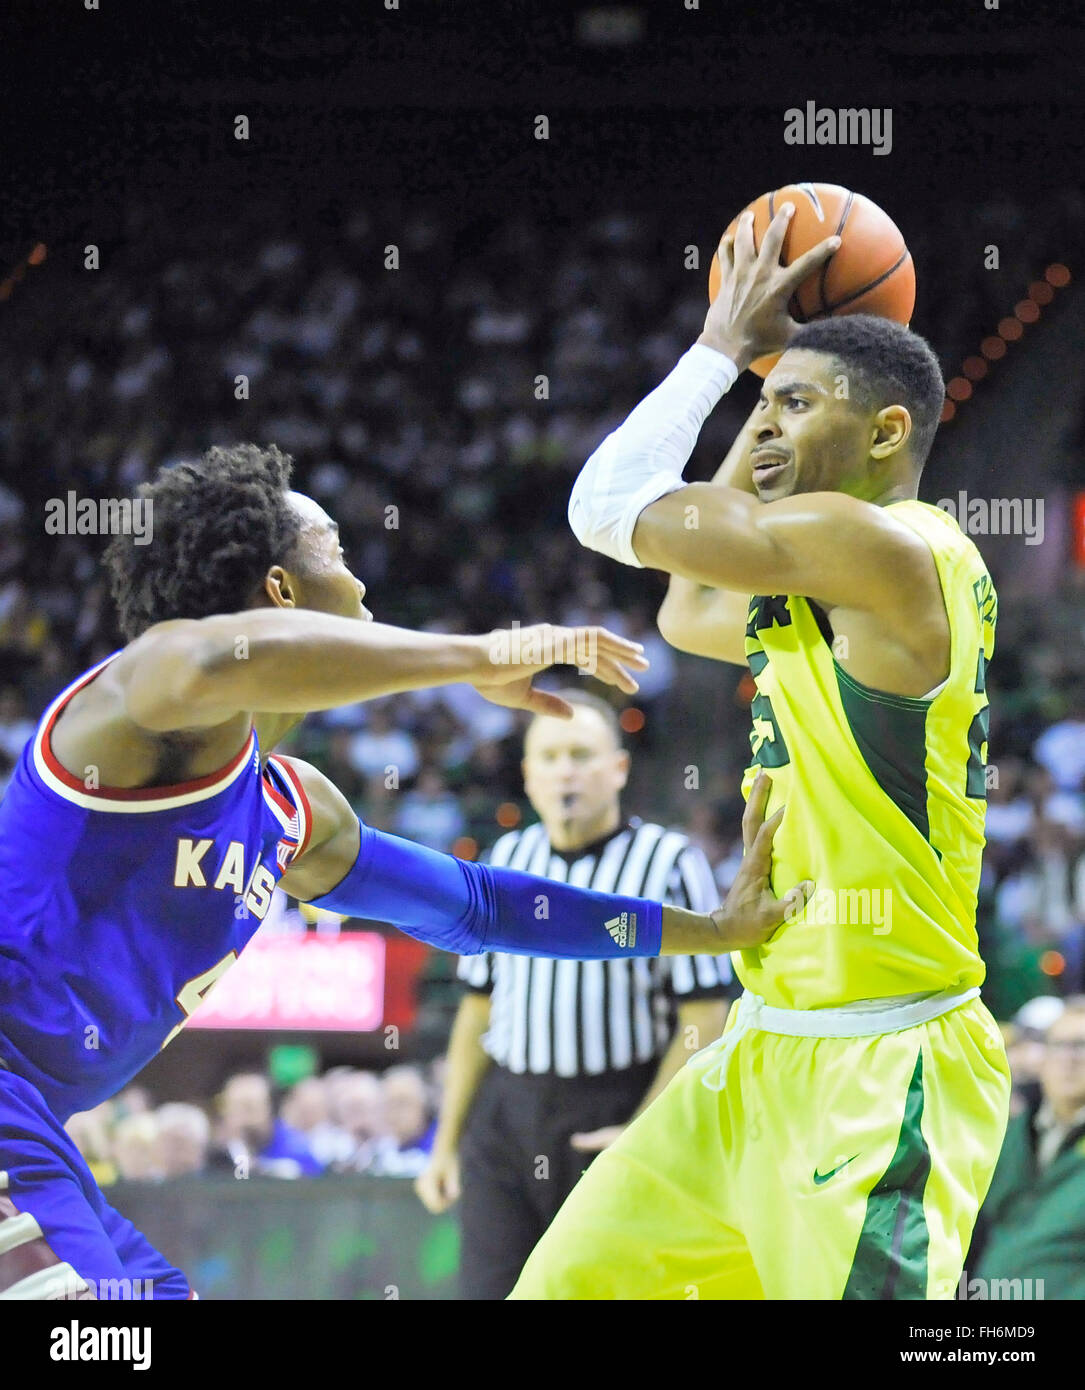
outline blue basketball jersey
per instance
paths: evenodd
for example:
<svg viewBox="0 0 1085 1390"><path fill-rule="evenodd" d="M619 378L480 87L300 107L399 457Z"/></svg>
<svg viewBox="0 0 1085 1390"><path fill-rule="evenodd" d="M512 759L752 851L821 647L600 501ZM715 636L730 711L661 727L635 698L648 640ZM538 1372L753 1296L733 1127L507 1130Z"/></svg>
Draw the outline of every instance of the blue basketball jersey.
<svg viewBox="0 0 1085 1390"><path fill-rule="evenodd" d="M229 765L196 781L144 791L97 787L63 769L52 753L49 733L69 698L102 671L112 655L71 684L51 705L25 749L0 806L0 1061L37 1087L59 1120L91 1107L118 1091L167 1044L252 937L271 906L273 888L290 863L305 848L312 825L309 804L296 773L285 760L270 758L262 769L255 728Z"/></svg>

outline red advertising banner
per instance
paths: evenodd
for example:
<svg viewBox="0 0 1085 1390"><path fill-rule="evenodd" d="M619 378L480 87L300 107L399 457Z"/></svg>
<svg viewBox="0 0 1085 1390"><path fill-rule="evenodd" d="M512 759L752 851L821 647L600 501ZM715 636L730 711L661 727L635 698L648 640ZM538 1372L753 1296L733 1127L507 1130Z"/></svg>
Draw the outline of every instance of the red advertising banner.
<svg viewBox="0 0 1085 1390"><path fill-rule="evenodd" d="M333 935L314 934L255 936L236 963L226 972L188 1022L188 1028L368 1031L380 1028L384 1017L385 939L377 933L362 932Z"/></svg>

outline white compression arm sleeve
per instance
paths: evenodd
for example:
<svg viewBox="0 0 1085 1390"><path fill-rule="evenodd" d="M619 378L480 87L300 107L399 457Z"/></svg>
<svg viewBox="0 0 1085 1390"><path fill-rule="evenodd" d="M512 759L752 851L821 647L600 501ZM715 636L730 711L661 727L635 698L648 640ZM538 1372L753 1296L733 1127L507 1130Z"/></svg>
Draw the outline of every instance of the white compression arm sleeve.
<svg viewBox="0 0 1085 1390"><path fill-rule="evenodd" d="M736 365L728 356L697 343L680 360L669 376L634 409L622 425L606 438L582 468L571 494L568 514L571 527L582 545L633 567L644 568L633 551L632 538L638 516L653 501L685 485L682 474L707 416L739 376Z"/></svg>

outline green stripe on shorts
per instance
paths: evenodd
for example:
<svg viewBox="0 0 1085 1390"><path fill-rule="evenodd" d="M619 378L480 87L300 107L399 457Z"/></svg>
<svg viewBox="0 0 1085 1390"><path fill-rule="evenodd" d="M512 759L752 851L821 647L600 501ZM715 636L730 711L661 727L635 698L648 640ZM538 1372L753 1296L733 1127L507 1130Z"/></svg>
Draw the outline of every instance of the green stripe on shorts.
<svg viewBox="0 0 1085 1390"><path fill-rule="evenodd" d="M924 1097L921 1053L920 1049L908 1089L897 1147L889 1166L868 1197L864 1221L843 1296L845 1300L926 1299L927 1284L928 1236L923 1204L924 1189L931 1166L930 1155L921 1131Z"/></svg>

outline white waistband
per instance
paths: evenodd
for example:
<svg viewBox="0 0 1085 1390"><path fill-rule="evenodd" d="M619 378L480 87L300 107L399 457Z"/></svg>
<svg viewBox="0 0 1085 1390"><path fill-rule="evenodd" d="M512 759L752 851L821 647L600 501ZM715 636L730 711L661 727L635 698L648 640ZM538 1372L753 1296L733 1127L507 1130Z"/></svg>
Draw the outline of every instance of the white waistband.
<svg viewBox="0 0 1085 1390"><path fill-rule="evenodd" d="M858 1006L809 1010L795 1010L768 1006L762 997L746 990L737 1005L734 1023L720 1038L691 1057L687 1065L712 1061L701 1079L706 1088L718 1091L724 1088L728 1063L741 1036L752 1030L791 1036L818 1038L849 1038L892 1033L929 1022L979 996L979 986L963 991L899 997L880 1009L874 1001L862 1001Z"/></svg>

